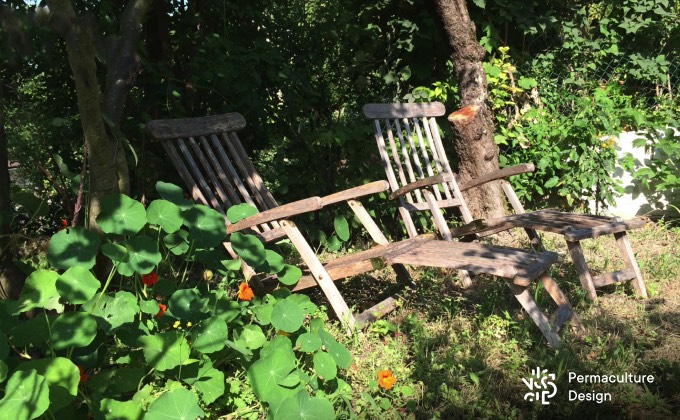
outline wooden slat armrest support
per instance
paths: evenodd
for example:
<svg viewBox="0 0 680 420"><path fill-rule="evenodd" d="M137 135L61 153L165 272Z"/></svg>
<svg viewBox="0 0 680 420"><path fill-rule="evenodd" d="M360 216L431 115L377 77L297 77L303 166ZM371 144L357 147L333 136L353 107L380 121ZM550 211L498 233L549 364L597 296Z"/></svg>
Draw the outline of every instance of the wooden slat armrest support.
<svg viewBox="0 0 680 420"><path fill-rule="evenodd" d="M486 228L488 224L485 219L476 219L462 226L449 229L453 237L457 237L469 235L473 234Z"/></svg>
<svg viewBox="0 0 680 420"><path fill-rule="evenodd" d="M364 196L386 191L389 187L389 182L382 180L373 182L360 186L352 188L322 197L321 201L323 207L340 202L355 199Z"/></svg>
<svg viewBox="0 0 680 420"><path fill-rule="evenodd" d="M520 174L532 172L535 170L535 166L530 163L524 163L501 169L477 178L463 182L459 182L459 187L462 192L471 188L479 186L494 180L501 179Z"/></svg>
<svg viewBox="0 0 680 420"><path fill-rule="evenodd" d="M408 184L398 189L390 194L389 199L393 200L402 196L417 189L418 189L445 182L449 182L453 180L453 174L449 173L440 173L440 174L422 179Z"/></svg>
<svg viewBox="0 0 680 420"><path fill-rule="evenodd" d="M323 207L321 197L313 197L290 203L273 208L246 218L236 223L227 226L227 233L229 234L264 223L276 220L284 219L292 216L318 210Z"/></svg>

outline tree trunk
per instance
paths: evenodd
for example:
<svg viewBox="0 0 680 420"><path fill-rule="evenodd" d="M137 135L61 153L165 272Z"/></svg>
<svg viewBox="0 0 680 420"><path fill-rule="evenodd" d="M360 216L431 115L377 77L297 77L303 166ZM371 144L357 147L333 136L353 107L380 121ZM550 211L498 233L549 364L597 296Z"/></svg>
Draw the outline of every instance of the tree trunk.
<svg viewBox="0 0 680 420"><path fill-rule="evenodd" d="M469 180L499 169L498 148L494 141L494 127L493 116L487 102L487 82L482 63L485 56L485 50L477 41L475 27L469 16L465 0L433 0L435 14L449 47L461 96L460 109L448 117L455 136L454 145L459 161L459 172L461 181ZM473 216L491 218L505 215L500 185L498 181L464 192L465 198Z"/></svg>
<svg viewBox="0 0 680 420"><path fill-rule="evenodd" d="M102 95L97 75L96 55L92 25L85 19L77 17L70 0L48 0L50 11L53 15L51 21L53 27L61 34L65 41L76 88L80 116L88 151L90 174L90 196L89 219L91 229L96 227L95 220L100 211L100 199L108 194L117 193L129 193L129 174L122 139L112 133L120 133L119 126L122 118L124 104L139 64L136 52L142 20L148 11L152 0L132 0L126 6L121 17L120 30L112 49L107 53L107 77L105 95Z"/></svg>
<svg viewBox="0 0 680 420"><path fill-rule="evenodd" d="M25 277L12 261L13 254L9 248L9 241L7 235L9 232L9 224L0 222L0 299L17 299L23 287L25 281ZM5 130L4 107L4 97L3 93L4 81L0 78L0 220L9 221L4 218L11 214L10 193L10 182L8 166L8 143Z"/></svg>

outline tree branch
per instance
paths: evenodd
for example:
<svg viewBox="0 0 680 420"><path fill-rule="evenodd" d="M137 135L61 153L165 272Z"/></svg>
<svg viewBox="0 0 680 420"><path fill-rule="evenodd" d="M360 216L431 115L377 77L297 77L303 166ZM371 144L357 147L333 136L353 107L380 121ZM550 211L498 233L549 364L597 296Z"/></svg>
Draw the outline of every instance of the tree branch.
<svg viewBox="0 0 680 420"><path fill-rule="evenodd" d="M124 105L135 75L140 66L140 61L137 53L139 37L142 29L142 23L149 11L153 0L130 0L122 13L118 36L108 56L107 65L107 75L103 101L103 113L117 128L122 118Z"/></svg>

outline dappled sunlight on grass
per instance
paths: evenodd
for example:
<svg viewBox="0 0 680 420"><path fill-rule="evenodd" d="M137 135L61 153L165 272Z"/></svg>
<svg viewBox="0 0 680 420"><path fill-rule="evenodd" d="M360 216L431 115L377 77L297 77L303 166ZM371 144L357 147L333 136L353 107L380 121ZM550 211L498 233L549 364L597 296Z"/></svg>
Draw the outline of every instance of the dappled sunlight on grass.
<svg viewBox="0 0 680 420"><path fill-rule="evenodd" d="M462 289L453 271L430 269L413 271L419 289L402 301L401 307L349 344L356 360L349 372L357 407L370 417L379 415L385 418L449 418L465 416L511 418L597 416L604 417L655 418L666 417L680 410L680 351L680 284L675 281L680 268L678 232L649 223L645 228L631 233L630 238L650 293L648 300L637 298L629 285L613 285L598 290L598 303L588 301L569 258L562 238L556 235L544 235L546 247L560 254L560 260L553 265L551 273L574 306L587 331L581 335L573 333L568 326L560 333L564 344L556 351L547 348L544 338L501 280L490 276L476 276L471 290ZM523 400L527 388L521 381L537 366L556 374L556 386L560 390L547 407ZM595 273L616 270L621 265L615 242L606 237L584 242L584 249ZM655 376L656 382L646 387L638 384L578 384L569 382L569 372L588 375L629 373ZM372 390L371 383L373 373L388 368L395 372L398 386L413 388L413 394ZM595 389L612 394L612 402L569 401L567 389L587 393ZM548 313L554 309L546 292L540 288L533 296ZM382 397L390 400L389 408L371 404L370 400L380 402ZM353 288L361 289L361 283L352 283Z"/></svg>

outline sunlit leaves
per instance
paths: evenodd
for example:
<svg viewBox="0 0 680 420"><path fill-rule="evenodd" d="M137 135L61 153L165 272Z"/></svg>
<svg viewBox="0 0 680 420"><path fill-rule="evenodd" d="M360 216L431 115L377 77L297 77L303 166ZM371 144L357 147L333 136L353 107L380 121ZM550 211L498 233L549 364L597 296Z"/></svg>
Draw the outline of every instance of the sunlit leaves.
<svg viewBox="0 0 680 420"><path fill-rule="evenodd" d="M97 224L103 232L120 235L135 235L147 222L146 211L141 203L125 195L120 194L116 194L105 197L101 200L101 211L97 218Z"/></svg>

